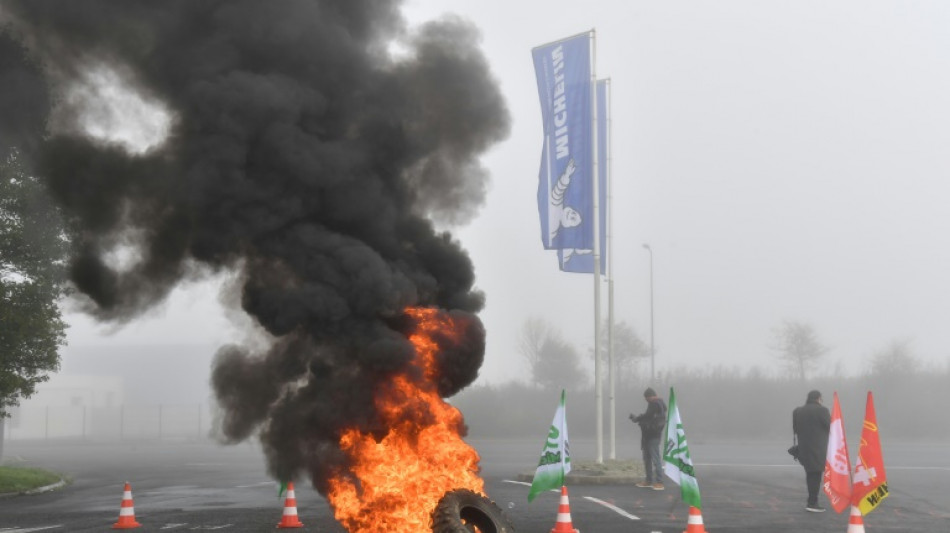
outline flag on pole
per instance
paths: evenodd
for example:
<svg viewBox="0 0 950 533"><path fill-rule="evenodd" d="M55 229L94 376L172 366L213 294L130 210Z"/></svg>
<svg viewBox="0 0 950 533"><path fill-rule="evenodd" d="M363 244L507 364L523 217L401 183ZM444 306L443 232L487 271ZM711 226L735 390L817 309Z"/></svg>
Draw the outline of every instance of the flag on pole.
<svg viewBox="0 0 950 533"><path fill-rule="evenodd" d="M598 212L600 251L601 260L600 265L601 274L606 276L607 236L607 212L610 207L607 200L608 177L607 151L609 144L608 112L609 106L609 80L597 80L596 86L597 128L598 198L599 212ZM577 273L594 273L593 249L566 248L558 250L559 267L561 271Z"/></svg>
<svg viewBox="0 0 950 533"><path fill-rule="evenodd" d="M666 427L667 427L666 443L663 457L665 474L681 487L681 496L683 501L697 509L701 509L701 501L700 492L696 478L682 422L677 405L673 388L671 386L670 393Z"/></svg>
<svg viewBox="0 0 950 533"><path fill-rule="evenodd" d="M585 33L534 48L532 52L541 106L544 138L539 176L538 201L542 242L545 249L593 249L593 198L591 173L592 141L592 89L591 32Z"/></svg>
<svg viewBox="0 0 950 533"><path fill-rule="evenodd" d="M532 502L536 495L547 490L557 489L563 485L565 475L570 472L571 467L570 460L570 452L566 419L565 392L562 388L560 403L553 420L532 483L528 496L528 501Z"/></svg>
<svg viewBox="0 0 950 533"><path fill-rule="evenodd" d="M866 515L877 507L889 494L877 425L872 393L869 391L867 396L866 411L858 453L858 457L853 474L853 504L859 508L862 515Z"/></svg>
<svg viewBox="0 0 950 533"><path fill-rule="evenodd" d="M835 391L828 443L826 453L826 461L823 473L823 489L835 511L839 513L850 507L852 490L851 483L851 466L840 407L837 393Z"/></svg>

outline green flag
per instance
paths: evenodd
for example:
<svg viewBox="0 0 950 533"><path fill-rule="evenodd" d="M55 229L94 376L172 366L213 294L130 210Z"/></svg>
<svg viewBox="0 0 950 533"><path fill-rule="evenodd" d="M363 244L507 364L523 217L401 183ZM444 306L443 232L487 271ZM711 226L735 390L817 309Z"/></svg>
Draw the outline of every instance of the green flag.
<svg viewBox="0 0 950 533"><path fill-rule="evenodd" d="M700 493L688 447L685 433L677 405L673 388L671 386L669 398L669 404L666 427L667 429L666 442L663 459L665 463L664 468L665 474L681 487L681 496L683 501L692 506L701 509L701 502Z"/></svg>
<svg viewBox="0 0 950 533"><path fill-rule="evenodd" d="M563 485L565 475L570 472L570 454L566 421L565 398L565 391L562 390L560 404L556 412L532 482L528 497L529 502L533 501L537 494L547 490L556 489Z"/></svg>

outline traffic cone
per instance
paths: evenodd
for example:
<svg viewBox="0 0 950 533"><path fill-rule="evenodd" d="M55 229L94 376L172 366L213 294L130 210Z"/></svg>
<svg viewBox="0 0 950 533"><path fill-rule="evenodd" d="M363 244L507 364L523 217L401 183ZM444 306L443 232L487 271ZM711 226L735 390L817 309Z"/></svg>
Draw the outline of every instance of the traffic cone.
<svg viewBox="0 0 950 533"><path fill-rule="evenodd" d="M288 482L286 493L288 493L286 497L281 521L278 523L277 528L297 528L305 526L298 518L296 506L296 501L294 488L292 482Z"/></svg>
<svg viewBox="0 0 950 533"><path fill-rule="evenodd" d="M857 507L852 505L847 533L865 533L865 529L863 523L863 518L861 512Z"/></svg>
<svg viewBox="0 0 950 533"><path fill-rule="evenodd" d="M570 514L568 492L566 486L562 486L559 507L556 524L550 533L580 533L579 531L573 528Z"/></svg>
<svg viewBox="0 0 950 533"><path fill-rule="evenodd" d="M688 520L686 530L682 533L708 533L704 527L703 518L699 509L690 505Z"/></svg>
<svg viewBox="0 0 950 533"><path fill-rule="evenodd" d="M118 520L112 527L114 529L127 529L140 527L142 525L136 521L134 514L134 504L130 484L126 481L124 488Z"/></svg>

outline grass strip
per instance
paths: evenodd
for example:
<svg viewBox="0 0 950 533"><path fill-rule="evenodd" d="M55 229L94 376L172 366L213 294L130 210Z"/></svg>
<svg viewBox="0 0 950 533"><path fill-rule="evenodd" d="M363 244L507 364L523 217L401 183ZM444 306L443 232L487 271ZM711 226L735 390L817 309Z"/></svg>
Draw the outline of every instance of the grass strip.
<svg viewBox="0 0 950 533"><path fill-rule="evenodd" d="M644 472L642 461L628 460L606 460L602 463L597 463L593 461L572 461L572 474L612 476L628 475L638 476L642 476Z"/></svg>
<svg viewBox="0 0 950 533"><path fill-rule="evenodd" d="M0 494L5 493L19 493L56 483L62 478L59 475L48 471L36 468L24 468L4 466L0 466Z"/></svg>

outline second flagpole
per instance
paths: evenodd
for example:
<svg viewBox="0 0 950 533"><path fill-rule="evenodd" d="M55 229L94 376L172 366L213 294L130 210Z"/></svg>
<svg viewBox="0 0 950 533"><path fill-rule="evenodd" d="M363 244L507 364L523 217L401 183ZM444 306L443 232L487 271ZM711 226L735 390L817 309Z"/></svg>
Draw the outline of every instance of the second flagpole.
<svg viewBox="0 0 950 533"><path fill-rule="evenodd" d="M597 134L596 53L596 30L592 29L590 33L591 44L590 48L591 58L591 119L592 123L591 134L591 150L592 154L591 173L593 204L593 268L594 290L594 367L597 445L596 462L603 463L603 388L600 365L600 296L601 256L599 237L599 210Z"/></svg>

